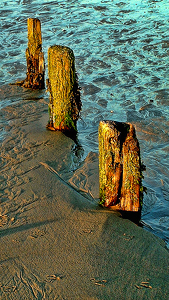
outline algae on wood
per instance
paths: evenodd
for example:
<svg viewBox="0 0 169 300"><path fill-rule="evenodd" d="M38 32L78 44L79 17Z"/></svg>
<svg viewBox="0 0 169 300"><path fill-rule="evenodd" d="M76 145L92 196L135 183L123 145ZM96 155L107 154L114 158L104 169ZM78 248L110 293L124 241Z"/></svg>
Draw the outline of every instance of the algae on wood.
<svg viewBox="0 0 169 300"><path fill-rule="evenodd" d="M41 24L39 19L35 18L30 18L27 20L28 32L28 48L26 49L27 71L27 75L26 79L20 82L16 83L17 84L27 88L37 89L41 89L45 88L45 70L44 55L42 51L42 43L41 28Z"/></svg>
<svg viewBox="0 0 169 300"><path fill-rule="evenodd" d="M110 207L111 206L117 209L128 211L139 211L141 206L141 201L142 197L141 192L141 168L140 153L139 144L135 134L135 130L132 124L118 122L108 121L101 121L99 127L99 170L100 192L100 204L106 207Z"/></svg>
<svg viewBox="0 0 169 300"><path fill-rule="evenodd" d="M48 74L49 78L47 81L48 89L50 93L49 113L50 117L47 127L52 130L71 131L76 131L76 124L79 114L81 108L80 93L78 87L77 78L75 70L75 60L73 52L70 48L63 46L57 45L53 45L48 50Z"/></svg>

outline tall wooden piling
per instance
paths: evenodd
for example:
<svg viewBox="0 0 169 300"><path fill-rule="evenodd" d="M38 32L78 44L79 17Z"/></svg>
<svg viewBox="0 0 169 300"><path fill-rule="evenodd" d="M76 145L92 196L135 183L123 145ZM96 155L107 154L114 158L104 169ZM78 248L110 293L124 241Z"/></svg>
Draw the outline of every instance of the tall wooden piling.
<svg viewBox="0 0 169 300"><path fill-rule="evenodd" d="M103 206L126 211L134 211L138 212L141 208L142 192L141 178L142 178L140 154L140 150L138 141L136 137L134 126L132 124L109 121L101 121L99 127L99 170L100 192L100 202Z"/></svg>
<svg viewBox="0 0 169 300"><path fill-rule="evenodd" d="M26 79L21 82L17 83L18 84L24 87L28 88L37 89L41 89L45 88L45 70L44 55L42 51L42 43L41 28L41 24L39 19L35 18L30 18L27 20L28 32L28 48L26 49L27 71L27 75Z"/></svg>
<svg viewBox="0 0 169 300"><path fill-rule="evenodd" d="M75 70L75 60L73 52L70 48L63 46L57 45L53 45L48 50L48 74L49 78L47 81L48 89L50 93L49 114L49 122L47 128L52 130L71 131L76 131L76 124L79 114L81 108L80 93L78 87L77 78Z"/></svg>

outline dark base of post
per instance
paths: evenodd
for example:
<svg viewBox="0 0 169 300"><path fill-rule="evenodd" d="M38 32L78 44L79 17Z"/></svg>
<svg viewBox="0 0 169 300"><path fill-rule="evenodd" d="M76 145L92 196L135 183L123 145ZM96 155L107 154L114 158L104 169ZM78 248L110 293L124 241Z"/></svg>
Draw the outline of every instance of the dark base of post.
<svg viewBox="0 0 169 300"><path fill-rule="evenodd" d="M44 75L42 74L33 74L29 73L28 72L27 77L24 81L23 79L21 86L22 86L26 88L37 89L45 89L44 79Z"/></svg>
<svg viewBox="0 0 169 300"><path fill-rule="evenodd" d="M138 212L122 211L120 211L120 213L123 219L127 219L133 222L139 226L142 227L142 224L140 223L141 217L141 208Z"/></svg>
<svg viewBox="0 0 169 300"><path fill-rule="evenodd" d="M52 119L51 122L50 120L46 126L47 129L51 131L60 131L62 132L69 137L75 136L74 137L77 135L76 122L74 122L74 124L72 128L68 127L69 126L64 126L64 128L61 127L63 126L61 126L57 128L56 129L53 125Z"/></svg>
<svg viewBox="0 0 169 300"><path fill-rule="evenodd" d="M45 89L44 79L44 75L40 74L41 75L37 74L36 73L36 77L34 74L27 74L27 76L25 80L20 81L10 84L11 85L15 85L27 88L41 90L41 89Z"/></svg>

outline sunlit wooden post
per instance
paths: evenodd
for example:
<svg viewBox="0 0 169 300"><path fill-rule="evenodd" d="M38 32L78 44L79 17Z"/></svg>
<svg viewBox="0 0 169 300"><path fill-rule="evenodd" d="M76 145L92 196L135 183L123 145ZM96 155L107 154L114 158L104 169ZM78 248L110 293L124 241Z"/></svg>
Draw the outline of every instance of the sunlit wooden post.
<svg viewBox="0 0 169 300"><path fill-rule="evenodd" d="M99 168L100 200L100 204L106 207L113 207L111 208L127 211L134 211L138 212L141 208L142 194L142 185L141 181L142 175L141 169L140 150L138 141L136 137L134 126L131 124L118 122L108 121L101 121L99 127Z"/></svg>
<svg viewBox="0 0 169 300"><path fill-rule="evenodd" d="M48 124L47 128L52 130L71 131L76 131L76 124L79 114L81 108L80 93L78 87L77 79L75 71L75 60L73 52L70 48L63 46L57 45L53 45L48 50L48 74L49 78L47 82L48 89L50 93L49 114L50 119Z"/></svg>
<svg viewBox="0 0 169 300"><path fill-rule="evenodd" d="M140 208L140 200L142 200L141 184L141 180L142 176L141 173L141 169L140 150L138 141L136 137L134 126L131 124L128 125L130 126L125 140L123 144L122 150L123 164L123 168L122 183L121 190L120 203L122 210L131 211L138 211Z"/></svg>
<svg viewBox="0 0 169 300"><path fill-rule="evenodd" d="M42 43L41 28L41 24L39 19L35 18L30 18L27 20L28 32L28 48L26 49L27 71L27 76L25 80L16 84L18 84L24 87L28 88L37 89L41 89L45 88L45 72L44 55L42 51Z"/></svg>

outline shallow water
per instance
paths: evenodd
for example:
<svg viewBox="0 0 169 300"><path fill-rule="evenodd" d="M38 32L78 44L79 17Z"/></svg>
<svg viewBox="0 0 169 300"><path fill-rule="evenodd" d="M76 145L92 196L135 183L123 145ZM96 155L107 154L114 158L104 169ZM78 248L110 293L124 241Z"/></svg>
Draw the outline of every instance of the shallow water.
<svg viewBox="0 0 169 300"><path fill-rule="evenodd" d="M147 187L147 193L144 197L144 204L142 212L142 221L147 229L164 239L169 248L169 178L168 174L169 164L168 156L169 152L169 138L168 134L169 124L169 81L168 77L169 31L169 0L124 1L114 0L91 1L87 0L72 1L24 0L9 1L0 0L0 86L1 92L0 109L22 99L22 90L19 98L7 96L4 91L4 85L25 78L26 70L25 50L27 46L27 17L36 17L41 20L43 43L43 49L45 56L47 70L47 50L50 45L59 44L67 46L73 49L76 61L76 68L81 88L82 111L81 118L78 123L79 141L84 151L84 157L91 151L98 151L98 143L97 136L99 121L104 119L128 122L134 123L140 144L142 159L147 168L143 184ZM4 138L5 134L0 120L0 137ZM48 95L44 94L44 98L48 99Z"/></svg>

